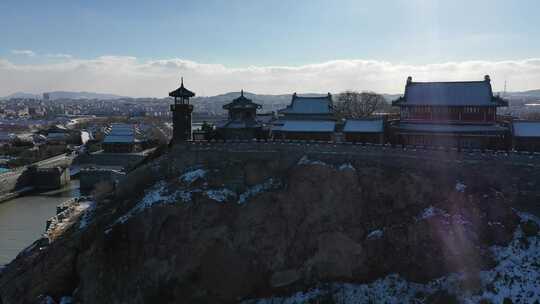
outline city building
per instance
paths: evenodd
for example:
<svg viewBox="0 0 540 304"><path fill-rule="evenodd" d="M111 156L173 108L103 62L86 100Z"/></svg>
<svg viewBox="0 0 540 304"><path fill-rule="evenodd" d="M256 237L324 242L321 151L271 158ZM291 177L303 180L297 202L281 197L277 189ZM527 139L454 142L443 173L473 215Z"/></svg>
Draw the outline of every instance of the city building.
<svg viewBox="0 0 540 304"><path fill-rule="evenodd" d="M393 102L392 106L400 106L400 120L390 125L394 143L410 145L426 145L447 146L461 148L491 148L500 149L506 147L509 135L509 128L497 121L497 107L509 106L507 101L493 94L490 77L486 75L483 81L433 82L413 82L412 77L408 77L404 95Z"/></svg>

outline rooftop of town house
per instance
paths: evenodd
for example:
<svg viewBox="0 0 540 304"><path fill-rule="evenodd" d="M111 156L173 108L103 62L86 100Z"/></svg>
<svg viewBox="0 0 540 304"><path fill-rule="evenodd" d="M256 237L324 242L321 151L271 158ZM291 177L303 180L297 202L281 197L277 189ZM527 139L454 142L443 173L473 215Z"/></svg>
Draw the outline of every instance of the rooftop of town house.
<svg viewBox="0 0 540 304"><path fill-rule="evenodd" d="M412 77L408 77L404 95L393 102L392 105L407 106L508 106L508 102L502 98L493 94L490 77L486 75L483 81L465 81L443 82L416 82L412 80Z"/></svg>

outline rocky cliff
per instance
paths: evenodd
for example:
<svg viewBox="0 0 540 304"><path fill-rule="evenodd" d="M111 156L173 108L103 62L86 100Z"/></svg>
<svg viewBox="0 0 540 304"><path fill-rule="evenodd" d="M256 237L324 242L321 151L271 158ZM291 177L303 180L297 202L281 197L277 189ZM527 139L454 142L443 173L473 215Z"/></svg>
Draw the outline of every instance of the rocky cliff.
<svg viewBox="0 0 540 304"><path fill-rule="evenodd" d="M367 284L390 275L397 275L407 281L425 283L451 273L462 273L462 286L465 290L478 288L480 271L495 268L498 262L490 248L495 245L504 246L511 242L520 220L512 208L511 187L487 171L476 170L481 164L462 167L437 163L402 166L384 162L372 162L351 157L304 155L281 155L263 160L257 155L245 154L208 157L201 153L187 155L174 150L131 172L111 193L99 193L96 203L78 213L74 212L41 240L20 254L0 275L0 303L38 303L42 301L72 301L76 303L232 303L280 295L285 296L329 283Z"/></svg>

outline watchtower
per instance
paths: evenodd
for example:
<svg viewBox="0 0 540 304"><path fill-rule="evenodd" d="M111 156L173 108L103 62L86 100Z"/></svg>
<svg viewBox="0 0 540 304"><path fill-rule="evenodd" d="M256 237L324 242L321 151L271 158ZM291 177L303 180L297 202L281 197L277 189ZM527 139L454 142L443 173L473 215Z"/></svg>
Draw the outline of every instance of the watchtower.
<svg viewBox="0 0 540 304"><path fill-rule="evenodd" d="M192 117L193 105L189 104L189 99L195 96L195 93L185 88L183 82L183 77L181 80L181 86L176 90L169 93L169 97L174 97L174 103L170 106L173 116L173 134L172 143L174 144L184 142L192 139Z"/></svg>

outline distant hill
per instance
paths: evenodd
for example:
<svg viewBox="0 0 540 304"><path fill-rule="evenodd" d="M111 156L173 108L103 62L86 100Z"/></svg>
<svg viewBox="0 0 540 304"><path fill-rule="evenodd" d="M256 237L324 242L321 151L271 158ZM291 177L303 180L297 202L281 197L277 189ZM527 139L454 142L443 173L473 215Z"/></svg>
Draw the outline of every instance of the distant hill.
<svg viewBox="0 0 540 304"><path fill-rule="evenodd" d="M531 98L540 98L540 89L536 89L538 90L531 90L519 92L507 92L506 95L508 97L512 97Z"/></svg>
<svg viewBox="0 0 540 304"><path fill-rule="evenodd" d="M51 100L60 99L115 99L126 98L128 97L118 95L102 93L86 92L81 92L59 91L54 91L52 92L48 92ZM24 98L41 99L43 94L36 94L21 92L17 92L4 97L1 99Z"/></svg>
<svg viewBox="0 0 540 304"><path fill-rule="evenodd" d="M21 98L34 99L41 98L41 95L29 93L21 92L17 92L1 98L4 99Z"/></svg>
<svg viewBox="0 0 540 304"><path fill-rule="evenodd" d="M86 92L80 92L58 91L54 91L52 92L48 92L51 100L58 99L113 99L126 98L125 96L121 96L119 95L102 93Z"/></svg>

